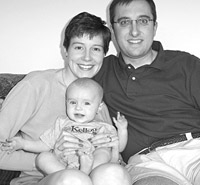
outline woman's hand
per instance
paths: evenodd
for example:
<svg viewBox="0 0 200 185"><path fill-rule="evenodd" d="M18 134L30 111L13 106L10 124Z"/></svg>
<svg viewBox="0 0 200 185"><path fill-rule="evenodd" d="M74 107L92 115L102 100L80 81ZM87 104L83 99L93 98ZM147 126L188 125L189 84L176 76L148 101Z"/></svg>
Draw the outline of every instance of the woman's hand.
<svg viewBox="0 0 200 185"><path fill-rule="evenodd" d="M112 144L116 142L114 141L118 141L118 136L113 134L110 134L103 133L95 135L93 138L92 137L90 141L94 146L99 147L103 147L101 146L106 147L104 146L108 147L112 147L114 145Z"/></svg>
<svg viewBox="0 0 200 185"><path fill-rule="evenodd" d="M90 140L93 145L99 148L100 147L106 147L111 148L111 162L117 162L119 159L119 140L117 135L111 134L113 135L107 134L101 133L103 134L99 134L95 136Z"/></svg>
<svg viewBox="0 0 200 185"><path fill-rule="evenodd" d="M68 156L69 155L73 154L77 154L77 151L83 147L84 146L82 141L80 140L76 137L69 133L65 131L62 131L60 135L55 144L55 150L54 152L58 154L58 153L62 153L62 158L64 158Z"/></svg>

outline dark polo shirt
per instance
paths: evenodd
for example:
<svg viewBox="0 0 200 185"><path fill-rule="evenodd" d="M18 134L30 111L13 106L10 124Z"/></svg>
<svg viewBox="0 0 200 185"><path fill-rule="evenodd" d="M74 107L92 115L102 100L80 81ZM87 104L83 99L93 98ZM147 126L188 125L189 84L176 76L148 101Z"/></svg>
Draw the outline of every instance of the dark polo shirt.
<svg viewBox="0 0 200 185"><path fill-rule="evenodd" d="M105 58L103 65L101 69L94 79L102 85L104 90L104 100L108 107L111 117L115 117L118 111L125 115L128 121L128 144L122 155L125 161L127 161L129 157L138 152L142 149L150 146L153 142L166 137L170 137L174 135L190 132L200 132L200 60L196 57L185 52L177 51L164 50L160 42L155 41L153 44L153 49L158 51L158 55L151 65L146 65L136 69L131 65L126 65L121 56L117 57L112 55Z"/></svg>

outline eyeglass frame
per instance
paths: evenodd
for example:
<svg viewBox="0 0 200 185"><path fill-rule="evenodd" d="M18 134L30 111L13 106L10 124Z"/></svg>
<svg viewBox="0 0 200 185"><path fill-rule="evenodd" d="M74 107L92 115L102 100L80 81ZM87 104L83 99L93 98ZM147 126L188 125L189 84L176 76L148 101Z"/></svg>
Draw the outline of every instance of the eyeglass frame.
<svg viewBox="0 0 200 185"><path fill-rule="evenodd" d="M142 16L140 17L135 20L131 19L127 17L123 17L118 19L117 21L113 21L113 25L115 22L115 24L119 24L120 27L127 27L133 24L133 21L135 21L137 25L144 26L148 26L149 24L149 22L153 21L153 22L155 21L151 18L147 16ZM148 20L147 23L148 24L142 24L138 23L140 19L144 19ZM124 21L122 20L129 20L130 22L130 23L123 26L120 22L120 21Z"/></svg>

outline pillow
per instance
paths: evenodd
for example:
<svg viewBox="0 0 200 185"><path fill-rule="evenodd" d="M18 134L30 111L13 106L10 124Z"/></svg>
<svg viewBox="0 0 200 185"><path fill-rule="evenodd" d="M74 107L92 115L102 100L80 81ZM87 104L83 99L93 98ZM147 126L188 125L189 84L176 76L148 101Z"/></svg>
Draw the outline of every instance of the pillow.
<svg viewBox="0 0 200 185"><path fill-rule="evenodd" d="M4 74L0 74L0 97L1 99L5 99L5 98L12 88L21 80L26 76L23 74L18 74L2 73Z"/></svg>

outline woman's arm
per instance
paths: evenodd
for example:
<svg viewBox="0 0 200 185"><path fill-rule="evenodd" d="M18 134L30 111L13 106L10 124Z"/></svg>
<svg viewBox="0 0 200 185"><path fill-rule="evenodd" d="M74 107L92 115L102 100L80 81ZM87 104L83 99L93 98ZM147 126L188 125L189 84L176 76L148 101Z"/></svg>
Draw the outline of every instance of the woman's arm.
<svg viewBox="0 0 200 185"><path fill-rule="evenodd" d="M35 92L34 91L29 83L25 82L18 84L11 91L4 101L3 104L2 108L0 112L0 142L5 142L8 138L12 138L16 135L33 112L32 107L34 107L34 103L35 101L34 96L31 95ZM10 154L9 154L5 151L1 151L0 154L0 169L13 170L18 170L22 171L29 170L33 170L35 165L35 159L36 155L28 152L25 152L21 150L22 151L17 151Z"/></svg>
<svg viewBox="0 0 200 185"><path fill-rule="evenodd" d="M19 150L19 151L14 152L10 154L6 151L1 151L0 154L0 168L3 169L7 170L24 171L29 171L36 170L35 167L35 162L36 154L28 152L24 152L23 150Z"/></svg>

